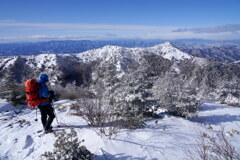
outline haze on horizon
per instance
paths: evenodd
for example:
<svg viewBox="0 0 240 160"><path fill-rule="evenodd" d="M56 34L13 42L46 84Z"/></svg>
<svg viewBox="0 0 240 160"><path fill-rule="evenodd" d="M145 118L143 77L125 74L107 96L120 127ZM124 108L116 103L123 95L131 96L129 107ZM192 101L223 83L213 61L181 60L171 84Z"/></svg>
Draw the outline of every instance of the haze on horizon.
<svg viewBox="0 0 240 160"><path fill-rule="evenodd" d="M199 0L197 1L189 0L114 0L50 0L35 1L31 0L9 0L7 1L0 1L0 42L38 41L53 40L99 40L122 39L164 39L168 40L181 39L198 39L221 40L235 40L240 39L240 12L239 8L240 4L240 0Z"/></svg>

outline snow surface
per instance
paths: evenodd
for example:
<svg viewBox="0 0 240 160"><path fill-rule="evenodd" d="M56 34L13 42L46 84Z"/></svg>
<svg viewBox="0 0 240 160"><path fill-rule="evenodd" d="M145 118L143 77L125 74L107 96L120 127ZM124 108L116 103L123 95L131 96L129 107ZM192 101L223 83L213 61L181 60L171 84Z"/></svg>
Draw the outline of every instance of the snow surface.
<svg viewBox="0 0 240 160"><path fill-rule="evenodd" d="M240 60L236 61L232 63L240 63Z"/></svg>
<svg viewBox="0 0 240 160"><path fill-rule="evenodd" d="M42 68L43 66L46 67L50 68L51 66L55 66L57 64L56 61L56 56L58 55L54 54L38 54L40 55L24 56L22 57L26 57L28 63L30 67L38 68Z"/></svg>
<svg viewBox="0 0 240 160"><path fill-rule="evenodd" d="M11 57L5 58L1 58L0 63L0 67L4 66L3 69L7 68L12 65L14 64L17 59L17 57L15 56Z"/></svg>
<svg viewBox="0 0 240 160"><path fill-rule="evenodd" d="M65 126L59 128L55 128L55 130L65 130L69 131L71 127L77 131L79 139L84 139L84 144L90 151L96 155L94 159L97 160L105 160L101 150L102 149L108 159L130 160L134 159L141 160L177 160L186 160L186 149L191 149L191 146L195 144L196 140L200 131L208 131L207 127L211 125L214 130L218 130L222 124L228 129L235 129L239 131L240 119L240 108L236 108L212 102L204 103L198 117L194 117L190 119L186 119L167 115L162 113L164 116L160 119L149 119L145 128L133 130L122 129L113 139L99 136L96 132L96 129L88 127L86 121L80 117L71 114L70 106L73 102L68 100L56 101L54 107L60 124L64 124ZM40 156L46 151L52 151L55 140L56 139L53 134L47 134L39 138L37 131L42 129L39 112L38 113L38 121L34 121L36 114L35 110L22 106L14 107L9 103L4 100L0 100L0 160L36 160L45 159ZM240 148L240 135L237 134L229 137L233 140L235 146ZM53 126L57 125L56 120L53 121Z"/></svg>

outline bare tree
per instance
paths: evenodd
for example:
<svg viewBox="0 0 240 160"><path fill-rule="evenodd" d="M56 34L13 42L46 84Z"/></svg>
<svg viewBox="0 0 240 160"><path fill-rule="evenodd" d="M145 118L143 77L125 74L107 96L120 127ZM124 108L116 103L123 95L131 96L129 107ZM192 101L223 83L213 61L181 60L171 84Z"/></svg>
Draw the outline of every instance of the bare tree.
<svg viewBox="0 0 240 160"><path fill-rule="evenodd" d="M197 144L189 149L188 150L186 153L188 159L195 160L240 160L240 157L239 150L235 148L227 137L224 131L224 127L221 127L221 130L217 132L213 132L212 136L206 133L201 133L199 137L196 142Z"/></svg>

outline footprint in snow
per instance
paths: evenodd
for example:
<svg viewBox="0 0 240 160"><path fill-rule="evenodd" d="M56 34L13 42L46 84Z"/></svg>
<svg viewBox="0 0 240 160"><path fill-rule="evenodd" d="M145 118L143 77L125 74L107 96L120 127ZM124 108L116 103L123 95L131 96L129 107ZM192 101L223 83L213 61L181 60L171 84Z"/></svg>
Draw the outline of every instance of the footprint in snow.
<svg viewBox="0 0 240 160"><path fill-rule="evenodd" d="M34 142L32 137L29 135L27 135L25 140L25 144L23 148L24 149L25 149L31 146L33 143Z"/></svg>
<svg viewBox="0 0 240 160"><path fill-rule="evenodd" d="M29 148L28 152L25 157L25 158L29 156L30 154L34 152L34 147L30 148Z"/></svg>
<svg viewBox="0 0 240 160"><path fill-rule="evenodd" d="M13 141L14 145L16 143L18 143L18 139L16 137Z"/></svg>

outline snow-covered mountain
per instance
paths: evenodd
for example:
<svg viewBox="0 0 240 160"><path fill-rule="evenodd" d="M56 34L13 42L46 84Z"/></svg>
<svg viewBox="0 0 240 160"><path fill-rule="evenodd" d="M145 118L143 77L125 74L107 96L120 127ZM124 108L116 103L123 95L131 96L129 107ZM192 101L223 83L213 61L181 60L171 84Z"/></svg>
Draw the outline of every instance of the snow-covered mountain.
<svg viewBox="0 0 240 160"><path fill-rule="evenodd" d="M30 77L34 77L41 72L45 72L49 73L52 77L52 81L56 82L61 79L60 77L68 76L65 71L68 70L67 72L72 73L69 70L76 68L80 70L84 68L81 64L86 65L97 61L101 63L107 63L105 62L116 64L119 71L126 66L125 61L128 60L133 61L137 63L145 56L153 54L157 56L161 56L164 58L171 60L181 60L193 58L193 57L186 53L185 53L174 47L168 42L166 43L160 44L153 47L145 48L127 48L115 46L106 46L102 48L88 51L82 53L76 54L64 54L60 55L52 54L45 54L26 56L16 56L4 58L1 58L0 65L1 72L11 75L19 82L21 82L26 78ZM2 76L2 80L5 78Z"/></svg>
<svg viewBox="0 0 240 160"><path fill-rule="evenodd" d="M52 54L45 54L26 56L19 56L0 58L0 73L1 83L9 82L13 80L22 83L29 78L37 78L40 73L45 73L49 74L52 85L57 84L65 85L70 82L76 82L77 85L93 85L102 80L104 85L114 86L117 82L120 85L126 85L124 83L129 83L133 81L138 82L138 80L143 79L140 81L148 82L153 86L151 89L159 90L159 87L166 85L167 88L168 82L172 82L175 84L182 84L182 87L186 87L190 85L193 88L198 89L201 94L206 95L216 92L225 87L225 84L230 82L237 83L240 78L240 70L238 65L231 63L224 63L197 57L191 55L178 49L168 42L151 47L145 48L129 48L114 46L106 46L102 48L88 51L77 54L64 54L60 55ZM145 76L140 76L142 74Z"/></svg>

